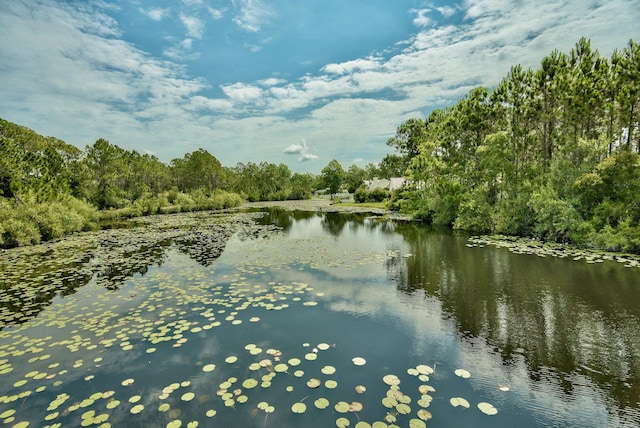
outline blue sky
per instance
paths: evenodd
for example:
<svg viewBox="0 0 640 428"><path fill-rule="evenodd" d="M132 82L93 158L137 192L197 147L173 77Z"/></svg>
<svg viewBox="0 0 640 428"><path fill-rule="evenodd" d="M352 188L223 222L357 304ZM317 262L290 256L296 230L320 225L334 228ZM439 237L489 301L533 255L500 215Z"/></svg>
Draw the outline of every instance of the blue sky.
<svg viewBox="0 0 640 428"><path fill-rule="evenodd" d="M603 56L609 57L615 48L623 49L630 39L640 40L640 3L636 0L562 0L558 1L490 0L429 1L413 0L89 0L81 1L15 0L0 2L0 117L83 148L101 137L128 150L155 154L163 163L203 147L228 167L240 162L284 162L294 171L318 173L333 158L345 167L377 162L392 149L385 144L400 123L411 117L425 117L431 110L455 103L474 86L495 86L514 64L537 68L542 58L556 48L567 53L582 36L588 37Z"/></svg>

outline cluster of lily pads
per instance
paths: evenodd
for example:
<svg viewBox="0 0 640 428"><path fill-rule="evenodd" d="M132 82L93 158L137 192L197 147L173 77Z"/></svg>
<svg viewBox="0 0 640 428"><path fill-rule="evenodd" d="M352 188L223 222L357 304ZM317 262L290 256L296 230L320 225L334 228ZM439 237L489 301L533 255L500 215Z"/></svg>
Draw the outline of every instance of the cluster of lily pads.
<svg viewBox="0 0 640 428"><path fill-rule="evenodd" d="M467 398L439 396L431 378L436 368L422 363L401 373L366 374L367 381L349 384L341 371L345 364L333 350L343 344L307 343L293 350L260 343L246 343L243 349L227 349L227 356L190 362L191 371L162 373L159 386L125 369L130 365L134 368L169 349L182 348L187 361L191 342L214 340L218 329L258 329L266 316L278 316L292 306L314 308L325 296L304 282L258 281L268 270L292 266L291 256L271 254L263 259L258 256L237 264L231 273L217 274L209 263L202 263L208 251L180 248L201 235L206 244L212 235L201 229L176 232L172 226L160 222L151 228L85 235L83 251L69 251L69 257L63 257L67 242L48 244L45 251L55 251L58 265L44 260L33 268L33 279L22 286L37 288L46 282L43 312L23 314L30 322L6 317L0 335L0 423L17 428L36 426L51 428L71 425L107 428L128 421L150 421L170 428L205 426L210 418L223 418L238 412L263 419L264 427L278 415L294 420L310 415L326 415L339 427L375 428L405 426L420 428L433 416L428 408L434 398L448 399L451 405L462 409L472 407ZM386 254L332 254L323 247L309 261L299 252L294 263L347 269L362 263L379 263ZM14 277L6 290L24 300L8 302L30 310L31 293L24 294ZM180 266L180 258L168 251L176 251L201 262L201 269ZM366 356L351 356L352 370L366 370ZM72 277L79 280L71 295L56 299ZM482 401L474 406L488 416L499 411L491 404ZM249 217L240 217L247 237L256 236ZM2 257L4 261L23 260L20 250ZM168 267L148 270L143 258ZM471 374L461 368L454 373L465 379ZM167 239L175 239L176 245L162 244ZM88 276L92 279L83 287L81 282ZM212 278L221 279L221 284L212 284ZM122 263L125 274L115 268ZM452 370L444 365L437 370ZM119 287L108 287L115 281ZM258 234L269 235L266 229Z"/></svg>
<svg viewBox="0 0 640 428"><path fill-rule="evenodd" d="M143 400L141 392L127 392L136 385L136 378L126 378L119 383L122 388L98 390L84 396L72 396L66 392L57 393L46 405L46 413L40 421L20 421L20 403L51 390L56 392L64 386L66 377L81 377L85 383L93 382L104 362L103 357L81 358L88 354L100 354L100 349L117 348L123 354L143 345L145 354L152 354L161 346L181 347L188 342L190 335L202 333L225 324L230 326L242 324L240 313L249 306L270 310L286 309L290 303L282 303L281 296L292 296L289 302L309 306L317 302L305 298L313 289L306 284L248 286L237 273L234 282L225 289L220 286L209 288L200 284L198 274L189 278L193 285L183 292L166 278L162 284L147 289L148 296L122 316L96 304L96 311L104 311L101 322L94 324L86 321L85 315L92 315L75 307L75 302L61 305L30 324L31 328L40 326L65 330L72 325L74 336L55 341L51 336L35 339L22 334L26 327L0 333L0 382L5 385L7 376L18 370L30 370L15 377L6 395L0 396L0 404L8 407L0 412L0 420L8 426L23 427L29 426L58 427L72 419L81 426L109 427L123 416L113 417L116 412L144 416L154 412L162 415L167 427L195 427L222 412L234 411L243 406L253 407L265 415L265 426L270 414L280 412L295 414L326 411L335 413L335 424L339 427L395 427L403 424L415 428L423 427L432 414L427 410L436 391L428 382L433 370L430 366L420 365L408 369L406 373L422 382L415 391L402 391L400 377L388 374L371 382L382 382L389 387L377 406L366 408L361 401L349 399L328 399L321 392L335 390L339 384L339 373L334 365L324 364L318 372L306 368L305 364L328 357L335 345L320 343L314 346L303 344L304 352L288 356L276 348L264 348L252 343L246 345L242 353L231 353L222 361L197 363L204 377L222 372L223 376L218 383L204 382L211 388L198 391L190 380L171 382L154 393L155 398ZM256 390L269 390L269 395L291 394L291 406L282 408L257 396ZM80 353L71 366L52 361L52 353L43 353L48 349L64 348L72 354ZM194 401L206 405L199 420L189 413L191 420L182 420L184 408ZM159 304L168 292L175 295L175 305L186 309L164 308ZM366 394L369 386L357 384L347 388L358 394ZM454 396L450 401L453 406L470 407L467 400ZM478 409L487 414L496 414L495 407L478 402ZM367 365L366 358L356 356L351 361L355 367ZM200 315L202 322L186 319L188 313ZM248 323L260 323L260 317L251 316ZM155 320L142 314L158 314ZM139 286L138 293L145 293L144 286ZM133 298L125 294L123 298L125 302ZM218 399L211 399L213 389Z"/></svg>
<svg viewBox="0 0 640 428"><path fill-rule="evenodd" d="M628 254L610 253L611 252L585 250L554 243L543 243L539 241L529 239L507 236L497 235L495 236L481 236L469 238L467 245L469 247L483 247L489 245L501 248L505 248L516 254L535 255L541 257L547 257L570 258L576 261L582 260L588 263L601 263L607 261L615 261L623 264L627 267L640 267L640 257Z"/></svg>
<svg viewBox="0 0 640 428"><path fill-rule="evenodd" d="M234 233L242 239L271 236L279 231L274 225L260 225L255 222L264 213L182 213L178 214L152 216L136 219L138 226L133 228L113 229L77 234L64 239L35 246L0 251L0 274L4 280L0 283L0 329L20 324L33 318L50 304L55 297L72 295L76 290L92 281L108 290L116 290L136 275L145 274L151 266L164 264L169 249L176 248L204 266L209 266L223 251L229 238Z"/></svg>

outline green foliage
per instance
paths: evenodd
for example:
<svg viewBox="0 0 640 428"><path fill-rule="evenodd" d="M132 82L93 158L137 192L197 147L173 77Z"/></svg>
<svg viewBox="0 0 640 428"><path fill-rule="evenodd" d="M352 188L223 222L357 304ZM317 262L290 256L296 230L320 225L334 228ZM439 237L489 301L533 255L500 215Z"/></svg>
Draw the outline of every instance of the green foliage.
<svg viewBox="0 0 640 428"><path fill-rule="evenodd" d="M367 190L363 187L360 187L354 192L353 197L355 202L359 203L363 203L367 201L368 194Z"/></svg>
<svg viewBox="0 0 640 428"><path fill-rule="evenodd" d="M368 201L373 202L381 202L389 198L391 193L387 190L382 188L376 188L372 190L371 190L368 195Z"/></svg>
<svg viewBox="0 0 640 428"><path fill-rule="evenodd" d="M382 202L390 198L391 194L388 190L381 188L376 188L368 192L364 187L360 187L362 188L357 189L353 196L355 202L361 203L368 202Z"/></svg>
<svg viewBox="0 0 640 428"><path fill-rule="evenodd" d="M531 198L529 204L535 215L534 232L535 236L546 241L561 242L568 242L570 236L575 230L580 220L580 218L574 207L569 203L558 198L554 191L546 186L533 193Z"/></svg>
<svg viewBox="0 0 640 428"><path fill-rule="evenodd" d="M360 187L363 183L366 178L366 171L354 164L350 166L345 175L345 182L347 189L348 193L355 193Z"/></svg>
<svg viewBox="0 0 640 428"><path fill-rule="evenodd" d="M454 229L459 229L479 233L490 232L493 228L493 220L492 216L493 210L488 200L485 192L481 191L474 191L464 195L460 203L458 214L453 225Z"/></svg>
<svg viewBox="0 0 640 428"><path fill-rule="evenodd" d="M12 207L5 199L0 206L0 245L8 247L36 244L47 240L58 239L72 233L95 228L98 217L97 212L94 208L79 200L69 196L56 200L45 202L38 202L34 196L30 196L26 201L18 202Z"/></svg>
<svg viewBox="0 0 640 428"><path fill-rule="evenodd" d="M434 212L429 202L429 198L427 192L424 190L420 190L416 191L409 191L405 193L406 197L400 207L400 212L404 214L409 215L416 219L429 224L433 223Z"/></svg>
<svg viewBox="0 0 640 428"><path fill-rule="evenodd" d="M328 188L329 192L332 196L340 191L343 182L345 177L345 172L340 164L337 160L333 159L329 163L328 165L324 167L321 173L321 180L324 187Z"/></svg>
<svg viewBox="0 0 640 428"><path fill-rule="evenodd" d="M640 46L632 40L624 50L614 52L610 61L600 56L583 37L568 54L555 51L543 59L538 70L527 70L516 64L495 89L475 88L453 106L432 112L424 122L414 118L402 124L388 144L397 148L401 155L411 154L407 174L420 190L393 204L403 211L431 222L479 232L495 232L603 248L615 248L638 251L634 239L640 220L640 126L640 92L637 83L640 78Z"/></svg>
<svg viewBox="0 0 640 428"><path fill-rule="evenodd" d="M173 174L177 185L180 190L184 192L188 192L195 191L199 189L209 192L223 187L226 177L225 171L219 161L212 155L202 148L198 150L187 154L181 159L175 159L171 162Z"/></svg>

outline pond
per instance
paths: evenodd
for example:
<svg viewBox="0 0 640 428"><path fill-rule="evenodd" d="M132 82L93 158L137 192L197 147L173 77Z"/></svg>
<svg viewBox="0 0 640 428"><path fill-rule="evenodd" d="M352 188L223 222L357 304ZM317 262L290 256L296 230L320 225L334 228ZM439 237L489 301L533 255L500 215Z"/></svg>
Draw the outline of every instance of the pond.
<svg viewBox="0 0 640 428"><path fill-rule="evenodd" d="M55 243L0 252L0 421L4 426L57 427L63 426L134 427L386 427L638 426L640 414L640 271L633 263L517 251L422 225L357 214L302 212L271 209L265 212L205 213L148 217L138 227L82 234Z"/></svg>

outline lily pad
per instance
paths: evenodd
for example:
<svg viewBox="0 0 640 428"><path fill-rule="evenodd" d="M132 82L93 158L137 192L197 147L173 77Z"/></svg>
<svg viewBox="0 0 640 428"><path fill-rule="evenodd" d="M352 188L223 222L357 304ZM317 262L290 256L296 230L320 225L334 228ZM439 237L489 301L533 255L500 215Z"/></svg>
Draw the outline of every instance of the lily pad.
<svg viewBox="0 0 640 428"><path fill-rule="evenodd" d="M458 407L458 406L466 408L469 408L470 406L469 402L465 399L461 397L454 397L450 399L450 402L453 407Z"/></svg>
<svg viewBox="0 0 640 428"><path fill-rule="evenodd" d="M366 364L366 359L365 359L361 357L354 357L352 360L353 364L357 366L362 366Z"/></svg>
<svg viewBox="0 0 640 428"><path fill-rule="evenodd" d="M487 415L494 415L498 413L498 411L492 404L485 402L481 402L477 404L478 409L482 412Z"/></svg>
<svg viewBox="0 0 640 428"><path fill-rule="evenodd" d="M350 422L347 418L341 417L336 420L336 426L339 428L345 428L350 426Z"/></svg>
<svg viewBox="0 0 640 428"><path fill-rule="evenodd" d="M334 407L337 412L342 413L346 413L349 411L350 405L350 404L344 401L338 401L340 402L336 403Z"/></svg>
<svg viewBox="0 0 640 428"><path fill-rule="evenodd" d="M307 381L307 386L310 388L318 388L321 384L321 383L320 379L314 378L312 378Z"/></svg>
<svg viewBox="0 0 640 428"><path fill-rule="evenodd" d="M354 400L349 406L349 411L352 412L358 412L362 411L363 407L363 404L359 402L355 402Z"/></svg>
<svg viewBox="0 0 640 428"><path fill-rule="evenodd" d="M417 411L417 414L418 418L424 421L426 421L432 418L432 414L428 411L424 409L421 409Z"/></svg>
<svg viewBox="0 0 640 428"><path fill-rule="evenodd" d="M333 380L327 380L325 383L325 387L329 389L334 389L336 388L338 384L337 381Z"/></svg>
<svg viewBox="0 0 640 428"><path fill-rule="evenodd" d="M411 419L409 422L409 428L426 428L426 424L423 420L417 419Z"/></svg>
<svg viewBox="0 0 640 428"><path fill-rule="evenodd" d="M330 403L329 402L326 398L319 398L314 401L314 405L319 409L324 409L328 407Z"/></svg>
<svg viewBox="0 0 640 428"><path fill-rule="evenodd" d="M455 372L456 375L462 378L468 378L471 376L470 372L464 369L456 369Z"/></svg>
<svg viewBox="0 0 640 428"><path fill-rule="evenodd" d="M306 411L306 404L305 404L301 402L297 402L292 405L291 409L293 413L299 413L297 414L305 413Z"/></svg>
<svg viewBox="0 0 640 428"><path fill-rule="evenodd" d="M258 380L251 378L247 379L242 383L243 388L251 389L257 386L258 384Z"/></svg>
<svg viewBox="0 0 640 428"><path fill-rule="evenodd" d="M331 375L335 373L336 372L336 368L332 366L328 365L326 366L324 366L321 370L322 373L326 375Z"/></svg>

